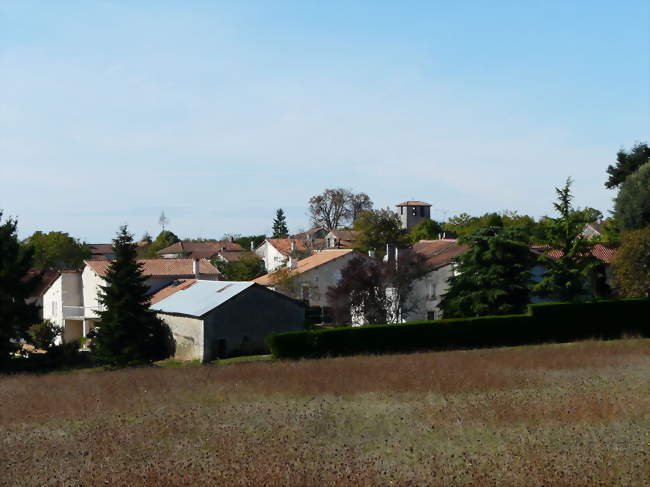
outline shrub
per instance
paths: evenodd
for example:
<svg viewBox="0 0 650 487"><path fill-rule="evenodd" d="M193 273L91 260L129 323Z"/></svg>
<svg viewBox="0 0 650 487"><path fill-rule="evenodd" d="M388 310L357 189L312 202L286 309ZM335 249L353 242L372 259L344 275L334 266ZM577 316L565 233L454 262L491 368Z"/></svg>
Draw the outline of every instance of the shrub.
<svg viewBox="0 0 650 487"><path fill-rule="evenodd" d="M298 358L366 354L409 352L425 350L445 350L535 344L550 342L564 342L592 338L614 339L627 335L650 336L650 300L644 299L598 301L585 303L548 303L529 306L528 313L519 315L478 317L416 322L390 325L377 325L291 332L271 334L266 340L274 356L278 358Z"/></svg>
<svg viewBox="0 0 650 487"><path fill-rule="evenodd" d="M36 347L43 350L47 350L54 346L54 342L61 332L61 329L49 320L44 320L43 322L32 325L28 331L31 341Z"/></svg>

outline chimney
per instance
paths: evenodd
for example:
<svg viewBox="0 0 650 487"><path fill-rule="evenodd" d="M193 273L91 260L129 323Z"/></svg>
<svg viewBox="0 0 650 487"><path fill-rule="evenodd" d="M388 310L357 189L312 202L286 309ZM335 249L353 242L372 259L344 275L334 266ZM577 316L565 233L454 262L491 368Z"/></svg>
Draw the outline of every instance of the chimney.
<svg viewBox="0 0 650 487"><path fill-rule="evenodd" d="M195 258L193 261L193 273L196 279L199 279L200 275L200 262L198 258Z"/></svg>
<svg viewBox="0 0 650 487"><path fill-rule="evenodd" d="M291 240L291 253L297 252L296 251L296 245L294 240Z"/></svg>
<svg viewBox="0 0 650 487"><path fill-rule="evenodd" d="M289 257L289 259L287 265L289 269L290 270L294 270L297 268L298 260L296 257Z"/></svg>

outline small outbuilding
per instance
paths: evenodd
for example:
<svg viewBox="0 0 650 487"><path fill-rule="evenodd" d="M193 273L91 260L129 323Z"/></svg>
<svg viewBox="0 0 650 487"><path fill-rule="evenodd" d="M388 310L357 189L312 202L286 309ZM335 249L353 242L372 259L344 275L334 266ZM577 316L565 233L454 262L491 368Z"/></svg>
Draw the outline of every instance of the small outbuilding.
<svg viewBox="0 0 650 487"><path fill-rule="evenodd" d="M177 281L162 289L152 296L151 307L170 328L176 343L174 358L178 360L200 360L204 362L233 355L263 353L269 351L264 339L271 333L304 329L305 309L303 303L252 282L236 282L187 279Z"/></svg>

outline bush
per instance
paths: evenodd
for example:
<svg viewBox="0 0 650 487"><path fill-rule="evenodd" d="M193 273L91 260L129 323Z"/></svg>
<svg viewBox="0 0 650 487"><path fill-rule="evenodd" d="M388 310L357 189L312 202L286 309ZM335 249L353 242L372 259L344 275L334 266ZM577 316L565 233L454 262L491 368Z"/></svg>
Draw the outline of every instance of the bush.
<svg viewBox="0 0 650 487"><path fill-rule="evenodd" d="M416 322L392 325L378 325L280 333L271 334L266 340L275 358L311 358L329 356L407 352L426 350L445 350L522 345L552 342L564 342L592 338L613 339L628 335L650 336L650 299L629 299L574 303L546 303L529 306L528 313L519 315L478 317Z"/></svg>
<svg viewBox="0 0 650 487"><path fill-rule="evenodd" d="M60 335L61 329L50 321L45 319L43 322L32 325L28 331L31 341L38 349L47 350L54 346L55 339Z"/></svg>

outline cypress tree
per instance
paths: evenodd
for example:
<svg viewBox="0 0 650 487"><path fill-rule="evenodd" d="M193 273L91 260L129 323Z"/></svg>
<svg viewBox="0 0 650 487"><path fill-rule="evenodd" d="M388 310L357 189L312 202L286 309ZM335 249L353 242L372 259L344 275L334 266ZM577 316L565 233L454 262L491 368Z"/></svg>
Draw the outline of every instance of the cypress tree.
<svg viewBox="0 0 650 487"><path fill-rule="evenodd" d="M593 297L592 293L587 284L590 276L598 262L591 252L592 245L588 239L582 237L582 232L589 219L583 211L575 210L572 204L573 198L571 191L572 180L568 178L563 188L555 188L558 200L553 204L556 211L561 215L557 218L550 218L545 242L550 250L559 252L559 258L553 258L547 255L541 255L540 261L546 269L542 279L533 289L536 293L564 301L574 301Z"/></svg>
<svg viewBox="0 0 650 487"><path fill-rule="evenodd" d="M137 246L126 226L122 226L117 236L113 241L115 256L108 269L105 277L106 285L101 287L99 301L105 310L99 312L100 322L93 333L92 350L99 361L114 366L149 363L170 356L172 340L171 332L165 323L161 321L149 307L148 288L145 283L142 266L136 259Z"/></svg>
<svg viewBox="0 0 650 487"><path fill-rule="evenodd" d="M273 234L272 238L286 238L288 235L288 228L286 222L286 217L282 208L277 210L275 219L274 219L272 228L273 230Z"/></svg>
<svg viewBox="0 0 650 487"><path fill-rule="evenodd" d="M21 245L17 236L17 220L8 218L0 227L0 366L9 359L10 353L18 350L20 340L28 338L28 328L38 321L38 313L35 305L26 302L37 285L39 275L27 279L28 272L32 265L33 249ZM0 211L0 222L2 218L2 211Z"/></svg>

